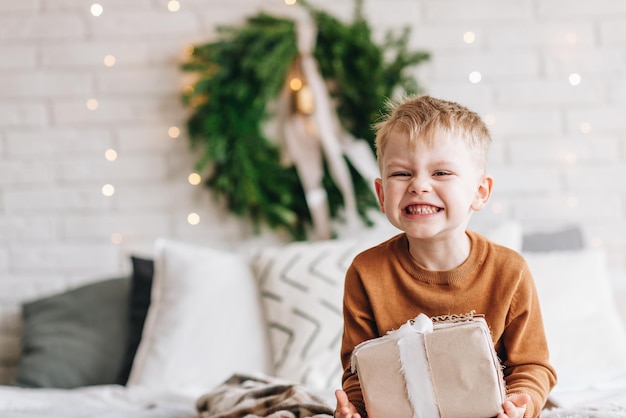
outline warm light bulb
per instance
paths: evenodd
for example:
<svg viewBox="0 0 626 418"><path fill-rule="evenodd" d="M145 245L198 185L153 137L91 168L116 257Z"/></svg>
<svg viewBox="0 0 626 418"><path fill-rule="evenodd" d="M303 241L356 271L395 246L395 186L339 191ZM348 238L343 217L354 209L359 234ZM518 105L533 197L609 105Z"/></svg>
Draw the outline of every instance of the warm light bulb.
<svg viewBox="0 0 626 418"><path fill-rule="evenodd" d="M178 138L180 134L180 130L178 127L174 126L173 126L168 129L168 134L170 138Z"/></svg>
<svg viewBox="0 0 626 418"><path fill-rule="evenodd" d="M103 185L101 190L103 195L109 197L115 194L115 189L113 185L109 184L104 184L106 185Z"/></svg>
<svg viewBox="0 0 626 418"><path fill-rule="evenodd" d="M468 31L469 32L465 32L463 36L463 39L466 44L471 44L475 42L476 36L474 32Z"/></svg>
<svg viewBox="0 0 626 418"><path fill-rule="evenodd" d="M496 214L501 214L503 211L503 206L501 203L497 202L493 203L491 208L493 213Z"/></svg>
<svg viewBox="0 0 626 418"><path fill-rule="evenodd" d="M302 80L296 77L295 77L291 79L289 83L290 89L293 91L297 91L301 89L303 85Z"/></svg>
<svg viewBox="0 0 626 418"><path fill-rule="evenodd" d="M99 105L97 100L95 99L89 99L88 101L87 99L86 105L87 109L92 110L92 111L97 109Z"/></svg>
<svg viewBox="0 0 626 418"><path fill-rule="evenodd" d="M176 0L170 0L167 5L168 10L172 12L176 12L180 10L180 3Z"/></svg>
<svg viewBox="0 0 626 418"><path fill-rule="evenodd" d="M105 159L112 162L116 160L118 155L116 150L112 149L107 149L105 152Z"/></svg>
<svg viewBox="0 0 626 418"><path fill-rule="evenodd" d="M111 241L114 245L118 245L122 243L122 235L119 233L113 233L111 236Z"/></svg>
<svg viewBox="0 0 626 418"><path fill-rule="evenodd" d="M571 73L568 78L571 85L574 86L578 86L581 82L581 78L580 74L576 73Z"/></svg>
<svg viewBox="0 0 626 418"><path fill-rule="evenodd" d="M294 5L297 3L297 0L284 0L285 4L289 6Z"/></svg>
<svg viewBox="0 0 626 418"><path fill-rule="evenodd" d="M198 225L200 221L200 220L199 214L193 212L188 214L187 219L188 223L192 225Z"/></svg>
<svg viewBox="0 0 626 418"><path fill-rule="evenodd" d="M95 3L91 5L90 10L91 14L96 17L101 15L103 13L103 9L102 5L98 4L99 3Z"/></svg>
<svg viewBox="0 0 626 418"><path fill-rule="evenodd" d="M112 55L106 55L103 60L105 66L110 67L114 66L116 62L116 58Z"/></svg>
<svg viewBox="0 0 626 418"><path fill-rule="evenodd" d="M588 134L592 130L592 126L590 123L586 122L582 122L579 127L580 132L584 134Z"/></svg>
<svg viewBox="0 0 626 418"><path fill-rule="evenodd" d="M188 177L188 182L192 185L198 185L200 184L202 180L200 175L197 173L190 173Z"/></svg>
<svg viewBox="0 0 626 418"><path fill-rule="evenodd" d="M474 84L475 84L479 83L482 79L482 76L480 72L476 71L472 71L469 75L469 81Z"/></svg>

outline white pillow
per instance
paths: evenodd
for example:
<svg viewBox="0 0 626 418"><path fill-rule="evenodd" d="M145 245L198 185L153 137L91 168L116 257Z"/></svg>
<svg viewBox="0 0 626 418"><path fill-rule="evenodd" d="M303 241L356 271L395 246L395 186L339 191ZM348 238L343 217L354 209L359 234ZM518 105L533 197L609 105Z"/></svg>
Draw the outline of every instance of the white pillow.
<svg viewBox="0 0 626 418"><path fill-rule="evenodd" d="M142 337L130 375L128 385L141 385L159 387L191 387L206 391L218 385L236 372L255 372L270 373L270 354L259 295L253 274L246 259L236 254L159 238L155 244L155 267L150 304Z"/></svg>
<svg viewBox="0 0 626 418"><path fill-rule="evenodd" d="M252 264L258 279L269 330L269 335L274 358L274 369L276 376L295 382L299 382L317 390L341 388L341 376L343 372L340 361L340 350L343 327L342 303L345 274L354 256L361 251L380 241L374 237L374 241L360 240L343 240L293 243L280 247L268 247L259 251L253 259Z"/></svg>
<svg viewBox="0 0 626 418"><path fill-rule="evenodd" d="M577 389L583 389L595 386L614 375L626 372L626 333L612 293L610 280L607 270L604 251L597 249L585 249L585 250L538 253L524 253L525 257L534 277L540 300L551 356L551 362L556 369L559 381L553 393L557 402L559 393Z"/></svg>

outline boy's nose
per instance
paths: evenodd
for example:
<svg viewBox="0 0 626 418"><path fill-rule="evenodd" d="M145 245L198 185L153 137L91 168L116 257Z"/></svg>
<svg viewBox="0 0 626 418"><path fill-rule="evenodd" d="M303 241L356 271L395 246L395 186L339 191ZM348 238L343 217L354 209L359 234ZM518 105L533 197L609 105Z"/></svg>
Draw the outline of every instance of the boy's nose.
<svg viewBox="0 0 626 418"><path fill-rule="evenodd" d="M432 189L429 176L414 176L410 183L409 188L409 192L418 194L431 191Z"/></svg>

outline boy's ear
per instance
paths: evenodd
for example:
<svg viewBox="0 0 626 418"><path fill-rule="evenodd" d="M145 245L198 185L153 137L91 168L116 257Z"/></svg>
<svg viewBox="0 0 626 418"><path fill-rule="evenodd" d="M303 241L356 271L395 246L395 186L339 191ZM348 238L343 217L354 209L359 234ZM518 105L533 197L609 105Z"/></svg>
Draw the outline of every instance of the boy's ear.
<svg viewBox="0 0 626 418"><path fill-rule="evenodd" d="M474 211L478 211L482 209L486 205L490 198L492 191L493 181L493 177L486 174L482 176L482 177L477 190L474 197L474 200L471 207Z"/></svg>
<svg viewBox="0 0 626 418"><path fill-rule="evenodd" d="M375 189L378 199L380 208L383 214L384 212L385 214L384 203L384 192L382 184L382 178L378 178L374 180Z"/></svg>

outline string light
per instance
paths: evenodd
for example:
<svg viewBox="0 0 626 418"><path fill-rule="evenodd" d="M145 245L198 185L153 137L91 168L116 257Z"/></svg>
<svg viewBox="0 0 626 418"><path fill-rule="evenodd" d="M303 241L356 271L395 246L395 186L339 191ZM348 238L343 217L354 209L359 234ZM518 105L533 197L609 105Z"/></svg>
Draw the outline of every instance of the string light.
<svg viewBox="0 0 626 418"><path fill-rule="evenodd" d="M581 78L580 74L576 73L571 73L568 78L569 81L572 86L578 86L581 82Z"/></svg>
<svg viewBox="0 0 626 418"><path fill-rule="evenodd" d="M176 12L180 10L180 3L176 0L170 0L167 5L168 10L171 12Z"/></svg>
<svg viewBox="0 0 626 418"><path fill-rule="evenodd" d="M103 195L109 197L114 195L115 191L115 189L113 185L109 184L104 184L106 185L103 185L101 190Z"/></svg>
<svg viewBox="0 0 626 418"><path fill-rule="evenodd" d="M471 44L475 42L476 38L476 36L474 32L468 31L469 32L465 32L463 36L463 39L466 44Z"/></svg>
<svg viewBox="0 0 626 418"><path fill-rule="evenodd" d="M117 245L121 244L122 242L122 237L121 233L116 233L118 232L111 234L111 240L112 244Z"/></svg>
<svg viewBox="0 0 626 418"><path fill-rule="evenodd" d="M190 173L188 177L188 182L192 185L198 185L200 184L202 180L201 176L197 173L193 172L195 173Z"/></svg>
<svg viewBox="0 0 626 418"><path fill-rule="evenodd" d="M475 84L479 83L482 79L482 76L480 72L476 71L472 71L469 75L468 77L470 82L474 84Z"/></svg>
<svg viewBox="0 0 626 418"><path fill-rule="evenodd" d="M503 213L503 205L499 202L495 202L494 204L493 202L491 209L494 214L499 214Z"/></svg>
<svg viewBox="0 0 626 418"><path fill-rule="evenodd" d="M200 217L197 213L193 212L191 213L189 213L187 217L187 220L190 225L198 225L200 221Z"/></svg>
<svg viewBox="0 0 626 418"><path fill-rule="evenodd" d="M105 66L110 67L114 66L116 62L116 58L112 55L106 55L103 60Z"/></svg>
<svg viewBox="0 0 626 418"><path fill-rule="evenodd" d="M173 139L178 138L180 135L180 130L179 128L175 126L171 126L168 130L168 136Z"/></svg>
<svg viewBox="0 0 626 418"><path fill-rule="evenodd" d="M586 134L590 133L592 129L592 125L588 122L583 122L579 125L579 129L581 133Z"/></svg>
<svg viewBox="0 0 626 418"><path fill-rule="evenodd" d="M289 6L295 5L297 2L297 0L284 0L284 3Z"/></svg>
<svg viewBox="0 0 626 418"><path fill-rule="evenodd" d="M570 152L565 153L564 157L564 161L569 164L574 164L576 163L578 159L578 155L574 152L572 151L568 151Z"/></svg>
<svg viewBox="0 0 626 418"><path fill-rule="evenodd" d="M96 17L100 16L103 12L103 6L97 3L95 3L91 5L90 10L91 14Z"/></svg>
<svg viewBox="0 0 626 418"><path fill-rule="evenodd" d="M291 79L289 83L290 89L293 91L297 91L301 89L303 85L302 80L299 78L295 77Z"/></svg>
<svg viewBox="0 0 626 418"><path fill-rule="evenodd" d="M116 150L112 149L107 149L105 152L105 159L112 162L116 160L118 155Z"/></svg>
<svg viewBox="0 0 626 418"><path fill-rule="evenodd" d="M89 99L88 101L87 99L86 105L87 109L93 111L97 109L99 105L98 101L95 99Z"/></svg>
<svg viewBox="0 0 626 418"><path fill-rule="evenodd" d="M483 119L486 125L490 126L495 125L496 121L496 119L494 115L492 114L486 114Z"/></svg>

